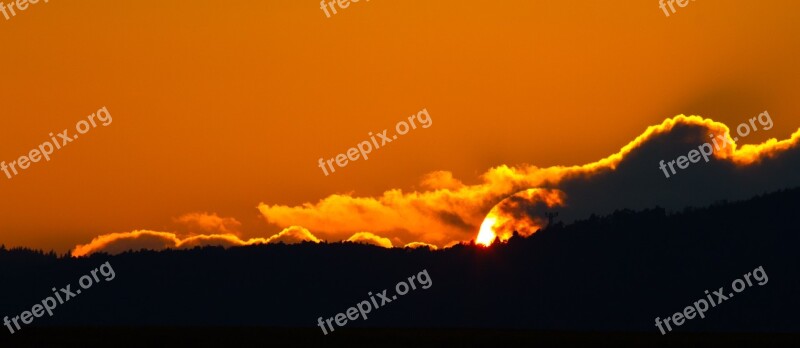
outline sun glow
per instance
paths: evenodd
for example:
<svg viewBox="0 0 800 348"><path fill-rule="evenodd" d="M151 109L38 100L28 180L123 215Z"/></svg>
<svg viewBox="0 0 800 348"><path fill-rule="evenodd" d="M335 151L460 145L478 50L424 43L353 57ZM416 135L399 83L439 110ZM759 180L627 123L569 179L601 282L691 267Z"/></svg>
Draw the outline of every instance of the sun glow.
<svg viewBox="0 0 800 348"><path fill-rule="evenodd" d="M476 239L476 243L482 245L487 246L491 245L494 241L496 237L493 227L497 221L497 218L492 216L487 216L481 225L479 233Z"/></svg>

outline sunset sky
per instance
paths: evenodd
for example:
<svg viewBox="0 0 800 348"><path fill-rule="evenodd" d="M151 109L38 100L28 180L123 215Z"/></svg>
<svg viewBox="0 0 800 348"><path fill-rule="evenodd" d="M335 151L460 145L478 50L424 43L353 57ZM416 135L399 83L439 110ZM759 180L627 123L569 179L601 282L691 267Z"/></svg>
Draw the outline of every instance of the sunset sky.
<svg viewBox="0 0 800 348"><path fill-rule="evenodd" d="M372 198L390 190L426 192L421 182L437 171L447 171L466 185L481 183L481 175L500 165L572 166L595 162L615 153L646 130L678 114L699 115L733 126L768 109L775 128L750 135L742 143L759 143L769 138L786 139L800 127L800 81L798 16L800 1L695 1L666 18L656 1L502 1L498 2L361 0L328 19L316 1L149 2L88 0L79 2L53 0L32 5L8 21L0 17L2 127L0 131L0 161L12 162L57 133L106 106L114 123L95 129L10 180L0 173L0 243L64 252L99 235L140 230L175 232L190 235L208 232L236 234L242 238L268 238L288 226L267 222L258 207L312 205L335 193ZM425 108L433 119L432 127L415 131L326 177L317 165L318 158L330 158ZM413 234L382 235L409 243ZM475 208L478 222L489 211ZM298 221L318 237L329 237ZM346 234L362 233L361 225ZM208 223L207 215L220 217Z"/></svg>

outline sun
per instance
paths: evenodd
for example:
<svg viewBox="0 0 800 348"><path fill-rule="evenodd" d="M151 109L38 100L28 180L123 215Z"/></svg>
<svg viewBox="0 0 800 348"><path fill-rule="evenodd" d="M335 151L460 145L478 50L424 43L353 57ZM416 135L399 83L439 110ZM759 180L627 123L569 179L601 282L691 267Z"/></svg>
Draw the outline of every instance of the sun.
<svg viewBox="0 0 800 348"><path fill-rule="evenodd" d="M482 223L480 228L479 233L476 239L476 243L481 245L488 246L492 244L496 237L493 227L497 221L497 218L493 216L487 216Z"/></svg>

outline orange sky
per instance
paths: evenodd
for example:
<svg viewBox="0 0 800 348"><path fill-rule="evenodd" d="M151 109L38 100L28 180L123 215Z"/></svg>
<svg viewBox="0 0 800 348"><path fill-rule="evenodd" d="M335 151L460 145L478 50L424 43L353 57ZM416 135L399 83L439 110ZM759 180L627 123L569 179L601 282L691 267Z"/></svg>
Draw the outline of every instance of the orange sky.
<svg viewBox="0 0 800 348"><path fill-rule="evenodd" d="M10 180L0 175L0 240L3 244L65 251L100 234L145 229L175 231L177 217L196 212L211 212L240 221L244 238L267 237L283 229L266 223L256 207L260 204L298 205L338 193L377 195L391 188L416 189L423 174L446 169L469 185L489 168L503 164L568 165L589 163L614 153L647 128L677 114L698 114L732 125L768 109L776 124L772 130L751 135L745 143L787 138L798 126L800 25L796 19L800 3L793 1L697 1L666 18L655 1L513 1L493 2L376 0L354 4L327 19L316 1L117 2L92 0L38 2L8 21L0 17L2 57L0 160L10 162L105 105L113 116L113 124L93 130L53 155L50 162L36 164ZM425 107L435 121L432 127L417 131L326 178L317 166L318 157L330 158Z"/></svg>

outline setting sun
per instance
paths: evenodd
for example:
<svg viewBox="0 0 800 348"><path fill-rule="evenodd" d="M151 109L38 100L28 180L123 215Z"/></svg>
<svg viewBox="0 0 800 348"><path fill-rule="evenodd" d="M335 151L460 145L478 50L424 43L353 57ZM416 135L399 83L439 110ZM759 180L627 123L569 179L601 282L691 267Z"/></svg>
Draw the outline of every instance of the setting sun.
<svg viewBox="0 0 800 348"><path fill-rule="evenodd" d="M489 216L482 222L479 233L476 239L476 243L487 246L491 245L495 239L496 235L493 229L493 227L497 221L497 217Z"/></svg>

